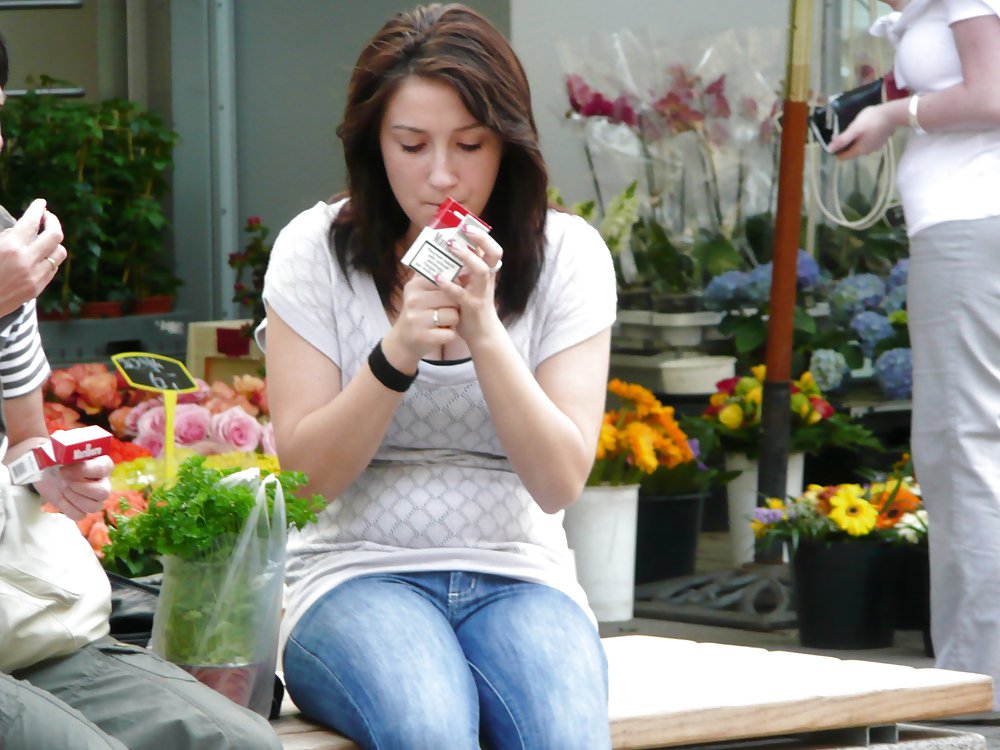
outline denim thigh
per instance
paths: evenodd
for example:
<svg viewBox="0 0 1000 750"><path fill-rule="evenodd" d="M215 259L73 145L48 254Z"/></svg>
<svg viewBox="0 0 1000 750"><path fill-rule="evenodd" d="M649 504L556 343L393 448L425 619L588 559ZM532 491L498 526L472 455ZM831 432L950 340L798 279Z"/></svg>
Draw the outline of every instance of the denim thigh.
<svg viewBox="0 0 1000 750"><path fill-rule="evenodd" d="M283 658L289 694L304 713L345 733L365 748L479 748L480 724L484 745L501 750L525 748L610 749L607 707L607 664L597 631L583 610L568 597L552 587L495 576L456 572L364 576L348 581L322 597L294 627Z"/></svg>
<svg viewBox="0 0 1000 750"><path fill-rule="evenodd" d="M476 686L461 648L446 615L427 590L409 580L416 576L374 575L351 579L324 595L301 618L290 635L283 656L284 676L289 694L302 713L337 730L367 749L385 750L423 748L452 748L459 750L478 748L478 704Z"/></svg>

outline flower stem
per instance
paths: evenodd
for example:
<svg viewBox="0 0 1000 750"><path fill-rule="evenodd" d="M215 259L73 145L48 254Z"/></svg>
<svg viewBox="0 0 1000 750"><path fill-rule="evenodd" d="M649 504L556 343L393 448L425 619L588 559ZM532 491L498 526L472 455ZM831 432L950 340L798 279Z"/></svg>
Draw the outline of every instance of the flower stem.
<svg viewBox="0 0 1000 750"><path fill-rule="evenodd" d="M595 193L596 200L600 215L603 219L605 215L605 206L592 153L588 142L584 138L584 151L591 177Z"/></svg>

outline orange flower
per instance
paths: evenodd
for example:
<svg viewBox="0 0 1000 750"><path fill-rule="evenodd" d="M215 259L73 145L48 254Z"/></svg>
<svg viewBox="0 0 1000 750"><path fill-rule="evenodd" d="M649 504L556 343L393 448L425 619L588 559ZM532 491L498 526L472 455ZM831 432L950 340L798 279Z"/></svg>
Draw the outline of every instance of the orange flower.
<svg viewBox="0 0 1000 750"><path fill-rule="evenodd" d="M68 429L82 426L79 420L80 414L72 409L62 404L54 402L45 402L43 406L43 412L46 423L50 433L58 429Z"/></svg>
<svg viewBox="0 0 1000 750"><path fill-rule="evenodd" d="M78 389L80 396L77 403L87 414L95 414L105 409L115 409L121 404L122 398L118 386L117 376L109 372L90 374L78 383Z"/></svg>
<svg viewBox="0 0 1000 750"><path fill-rule="evenodd" d="M87 536L87 540L90 544L96 555L100 558L104 558L103 547L110 543L110 538L107 524L103 520L98 520L92 526Z"/></svg>
<svg viewBox="0 0 1000 750"><path fill-rule="evenodd" d="M128 433L125 421L129 413L135 407L127 406L120 406L109 414L108 419L109 425L112 431L119 437L125 437Z"/></svg>
<svg viewBox="0 0 1000 750"><path fill-rule="evenodd" d="M896 479L886 484L873 484L871 490L871 502L879 512L876 524L878 529L885 529L895 526L903 515L917 510L920 506L921 499L908 489L905 484Z"/></svg>
<svg viewBox="0 0 1000 750"><path fill-rule="evenodd" d="M73 395L76 390L77 382L76 378L67 370L54 370L51 374L48 381L48 386L50 391L58 400L63 401L67 400Z"/></svg>

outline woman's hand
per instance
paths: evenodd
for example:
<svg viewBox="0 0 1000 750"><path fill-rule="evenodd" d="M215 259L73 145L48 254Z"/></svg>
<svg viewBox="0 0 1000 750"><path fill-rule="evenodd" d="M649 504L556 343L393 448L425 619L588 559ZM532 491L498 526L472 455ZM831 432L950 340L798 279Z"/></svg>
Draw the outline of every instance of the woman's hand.
<svg viewBox="0 0 1000 750"><path fill-rule="evenodd" d="M893 102L867 107L861 111L847 129L842 132L830 142L830 149L839 159L848 159L873 153L881 148L889 139L899 123L894 110L899 108L900 101L905 108L906 100L898 100Z"/></svg>
<svg viewBox="0 0 1000 750"><path fill-rule="evenodd" d="M458 314L458 319L454 323L457 333L467 342L474 342L493 324L499 322L494 295L496 276L502 265L503 250L491 236L478 228L468 227L465 233L475 249L470 251L460 243L455 243L451 250L464 266L454 283L439 279L438 285Z"/></svg>
<svg viewBox="0 0 1000 750"><path fill-rule="evenodd" d="M432 282L417 273L403 286L403 298L396 321L383 340L383 352L390 363L398 370L410 374L416 371L419 361L431 352L435 352L455 339L460 316L459 311L448 295Z"/></svg>

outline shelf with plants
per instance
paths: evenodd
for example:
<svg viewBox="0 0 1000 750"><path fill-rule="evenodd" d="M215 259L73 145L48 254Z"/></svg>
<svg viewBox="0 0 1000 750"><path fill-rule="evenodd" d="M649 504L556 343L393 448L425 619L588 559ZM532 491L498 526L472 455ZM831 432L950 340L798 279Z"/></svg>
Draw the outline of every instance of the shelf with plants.
<svg viewBox="0 0 1000 750"><path fill-rule="evenodd" d="M0 116L6 143L0 158L0 187L6 207L16 215L34 198L41 195L61 221L69 256L54 280L38 300L41 318L75 318L85 316L92 303L110 303L110 309L92 315L109 318L142 306L150 297L171 298L182 283L173 268L173 252L167 240L169 225L164 209L177 134L160 117L123 98L94 102L41 95L33 88L23 96L9 99ZM41 75L38 88L69 84Z"/></svg>

